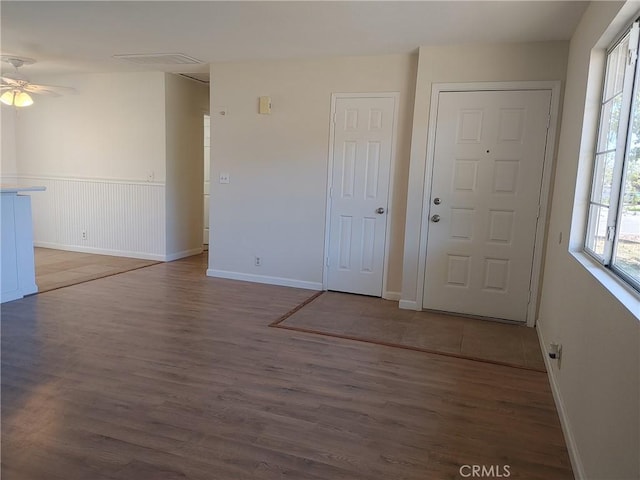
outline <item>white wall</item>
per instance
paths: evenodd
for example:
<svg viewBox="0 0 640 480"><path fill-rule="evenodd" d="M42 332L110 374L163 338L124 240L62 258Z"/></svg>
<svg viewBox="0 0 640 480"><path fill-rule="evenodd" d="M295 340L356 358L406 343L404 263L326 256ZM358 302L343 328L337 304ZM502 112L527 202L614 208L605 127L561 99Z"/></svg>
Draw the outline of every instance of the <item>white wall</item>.
<svg viewBox="0 0 640 480"><path fill-rule="evenodd" d="M414 55L388 55L384 56L331 58L322 60L215 64L211 68L212 176L210 214L211 229L209 274L244 278L293 281L296 285L320 288L322 280L331 93L400 91L399 118L396 157L396 176L393 185L392 235L390 241L390 269L387 281L388 290L400 292L404 218L416 61ZM258 96L271 95L273 107L271 116L257 114ZM216 183L220 173L230 173L230 184ZM255 255L262 256L262 267L253 266ZM227 107L227 116L216 115L219 106Z"/></svg>
<svg viewBox="0 0 640 480"><path fill-rule="evenodd" d="M47 191L33 196L34 238L37 245L91 252L125 255L163 260L166 252L165 237L165 81L163 73L133 73L129 74L87 74L40 79L41 82L76 87L78 94L54 98L35 96L35 105L20 110L15 129L18 173L21 183L47 185ZM88 238L81 238L84 230Z"/></svg>
<svg viewBox="0 0 640 480"><path fill-rule="evenodd" d="M177 258L202 251L203 208L203 156L204 134L203 127L204 115L208 110L208 86L173 74L165 74L166 120L166 245L168 258Z"/></svg>
<svg viewBox="0 0 640 480"><path fill-rule="evenodd" d="M565 80L568 42L539 42L535 43L487 45L461 45L420 47L413 118L405 232L402 278L402 307L415 308L418 297L423 292L418 292L418 265L421 223L423 212L423 198L427 145L427 138L431 90L433 83L489 82L502 81Z"/></svg>
<svg viewBox="0 0 640 480"><path fill-rule="evenodd" d="M159 73L95 74L61 76L45 79L49 83L72 86L78 90L77 94L53 98L35 95L35 105L21 110L17 131L17 139L19 164L18 168L21 175L32 175L138 181L146 182L153 173L153 181L165 182L165 118L164 73Z"/></svg>
<svg viewBox="0 0 640 480"><path fill-rule="evenodd" d="M564 108L549 230L543 287L538 323L539 333L546 343L558 342L563 345L562 362L551 365L550 374L561 408L572 458L578 478L601 479L640 479L640 301L629 302L625 308L569 251L568 238L571 231L571 246L580 248L591 167L604 55L603 50L628 21L637 15L640 3L628 4L621 10L621 2L597 2L589 7L571 40Z"/></svg>
<svg viewBox="0 0 640 480"><path fill-rule="evenodd" d="M4 182L10 183L14 182L17 175L16 150L15 125L17 113L17 109L2 105L0 108L0 128L1 132L0 141L1 145L0 156L0 178Z"/></svg>

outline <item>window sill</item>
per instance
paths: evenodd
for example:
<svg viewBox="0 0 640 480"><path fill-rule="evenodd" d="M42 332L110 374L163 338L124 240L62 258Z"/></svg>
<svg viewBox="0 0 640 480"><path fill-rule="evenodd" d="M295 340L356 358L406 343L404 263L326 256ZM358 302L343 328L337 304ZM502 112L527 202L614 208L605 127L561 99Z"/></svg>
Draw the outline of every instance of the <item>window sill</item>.
<svg viewBox="0 0 640 480"><path fill-rule="evenodd" d="M636 319L640 321L640 294L613 273L590 257L590 256L581 251L577 252L570 251L569 253L614 297L633 315Z"/></svg>

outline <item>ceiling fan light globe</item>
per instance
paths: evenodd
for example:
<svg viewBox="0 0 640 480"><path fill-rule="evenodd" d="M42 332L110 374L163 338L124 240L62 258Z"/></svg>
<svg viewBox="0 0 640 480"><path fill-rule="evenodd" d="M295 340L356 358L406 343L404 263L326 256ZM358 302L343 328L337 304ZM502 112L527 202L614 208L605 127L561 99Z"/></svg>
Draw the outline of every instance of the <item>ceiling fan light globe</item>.
<svg viewBox="0 0 640 480"><path fill-rule="evenodd" d="M13 90L6 90L0 97L0 102L3 102L2 103L10 106L13 105L14 97L16 92Z"/></svg>
<svg viewBox="0 0 640 480"><path fill-rule="evenodd" d="M0 102L10 106L23 107L29 106L33 104L33 100L30 95L25 92L17 90L10 90L3 93L0 97Z"/></svg>
<svg viewBox="0 0 640 480"><path fill-rule="evenodd" d="M32 105L34 102L32 98L28 93L24 92L18 92L14 98L14 105L17 107L24 107Z"/></svg>

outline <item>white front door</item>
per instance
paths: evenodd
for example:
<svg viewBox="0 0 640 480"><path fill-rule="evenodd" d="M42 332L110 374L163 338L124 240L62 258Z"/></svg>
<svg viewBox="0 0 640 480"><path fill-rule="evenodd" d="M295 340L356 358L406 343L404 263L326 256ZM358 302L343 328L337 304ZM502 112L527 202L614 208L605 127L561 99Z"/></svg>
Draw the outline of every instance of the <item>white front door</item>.
<svg viewBox="0 0 640 480"><path fill-rule="evenodd" d="M430 203L423 307L430 309L525 322L530 293L532 267L551 99L550 90L526 91L440 92L438 99L433 174Z"/></svg>
<svg viewBox="0 0 640 480"><path fill-rule="evenodd" d="M332 146L333 164L330 188L329 240L327 274L328 289L338 291L378 296L382 294L386 238L389 183L395 115L395 96L380 97L361 97L337 98L335 102L334 137Z"/></svg>

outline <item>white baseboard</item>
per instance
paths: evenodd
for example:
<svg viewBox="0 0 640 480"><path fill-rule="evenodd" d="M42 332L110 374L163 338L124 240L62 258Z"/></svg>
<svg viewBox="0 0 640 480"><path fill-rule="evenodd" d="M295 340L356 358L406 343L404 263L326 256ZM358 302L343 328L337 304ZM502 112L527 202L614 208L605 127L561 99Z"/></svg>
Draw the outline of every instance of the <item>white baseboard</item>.
<svg viewBox="0 0 640 480"><path fill-rule="evenodd" d="M116 250L111 250L99 248L73 245L68 245L46 242L34 242L34 246L37 247L47 248L68 251L104 255L126 257L159 261L165 261L165 255L155 254L151 254L143 252L135 252Z"/></svg>
<svg viewBox="0 0 640 480"><path fill-rule="evenodd" d="M587 478L585 474L583 464L572 431L556 379L554 367L555 363L548 356L548 344L543 335L540 320L538 319L536 328L547 372L555 404L558 411L560 421L567 447L575 479L582 480Z"/></svg>
<svg viewBox="0 0 640 480"><path fill-rule="evenodd" d="M395 301L399 301L401 297L401 292L386 291L382 293L382 298L388 300Z"/></svg>
<svg viewBox="0 0 640 480"><path fill-rule="evenodd" d="M243 273L211 269L207 269L206 276L235 280L274 285L298 288L321 291L323 288L321 282L311 282L293 279Z"/></svg>
<svg viewBox="0 0 640 480"><path fill-rule="evenodd" d="M30 283L29 285L23 287L22 290L23 296L31 295L36 293L39 291L38 287L35 282L34 283Z"/></svg>
<svg viewBox="0 0 640 480"><path fill-rule="evenodd" d="M170 254L164 256L164 261L172 261L191 256L201 254L203 251L203 247L187 250Z"/></svg>
<svg viewBox="0 0 640 480"><path fill-rule="evenodd" d="M400 309L411 310L419 310L418 307L417 302L415 301L404 300L400 299L399 302L399 307Z"/></svg>

